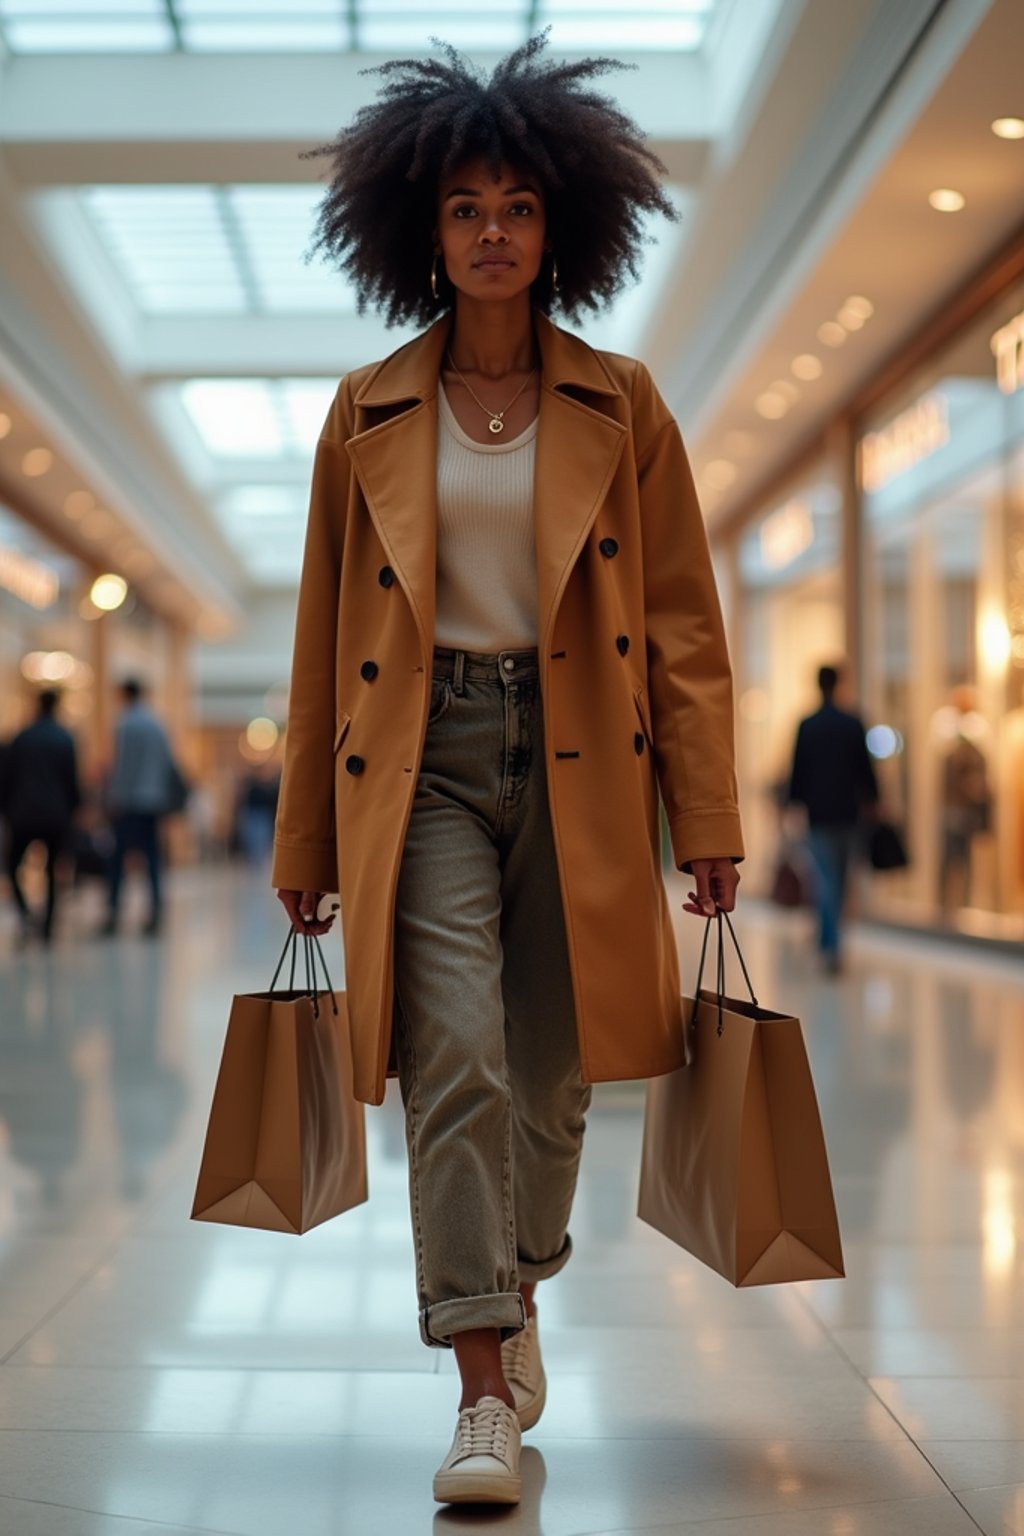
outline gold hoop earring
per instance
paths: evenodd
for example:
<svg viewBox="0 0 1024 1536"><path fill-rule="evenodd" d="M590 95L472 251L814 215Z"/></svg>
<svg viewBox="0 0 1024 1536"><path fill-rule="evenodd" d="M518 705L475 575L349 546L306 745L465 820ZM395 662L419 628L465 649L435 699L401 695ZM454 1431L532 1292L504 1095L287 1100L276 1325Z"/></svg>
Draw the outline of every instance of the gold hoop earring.
<svg viewBox="0 0 1024 1536"><path fill-rule="evenodd" d="M552 251L552 275L551 279L552 283L552 289L556 289L558 285L558 268L557 259Z"/></svg>
<svg viewBox="0 0 1024 1536"><path fill-rule="evenodd" d="M439 287L437 277L437 255L435 254L432 259L431 274L431 288L432 294L435 300L439 298Z"/></svg>

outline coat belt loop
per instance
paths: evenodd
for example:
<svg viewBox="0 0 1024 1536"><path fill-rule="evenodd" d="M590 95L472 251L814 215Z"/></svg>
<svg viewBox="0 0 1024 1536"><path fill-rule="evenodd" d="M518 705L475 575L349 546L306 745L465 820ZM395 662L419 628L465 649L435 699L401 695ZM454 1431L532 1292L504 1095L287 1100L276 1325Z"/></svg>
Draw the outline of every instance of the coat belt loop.
<svg viewBox="0 0 1024 1536"><path fill-rule="evenodd" d="M465 653L462 649L457 649L455 654L453 687L455 694L461 696L464 691L464 675Z"/></svg>

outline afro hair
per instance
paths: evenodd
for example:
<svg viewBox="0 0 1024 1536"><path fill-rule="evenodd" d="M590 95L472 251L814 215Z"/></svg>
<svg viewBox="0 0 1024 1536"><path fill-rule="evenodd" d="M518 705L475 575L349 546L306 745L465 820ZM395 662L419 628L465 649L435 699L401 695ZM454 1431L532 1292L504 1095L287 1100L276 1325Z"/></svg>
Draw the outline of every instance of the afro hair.
<svg viewBox="0 0 1024 1536"><path fill-rule="evenodd" d="M638 249L644 240L640 214L656 211L673 220L678 217L659 181L666 168L644 142L640 129L608 98L584 87L590 79L626 65L605 57L557 63L537 59L547 42L547 30L534 36L498 64L487 82L453 46L432 38L445 57L395 60L362 72L385 76L375 102L362 108L334 141L303 153L302 158L332 157L332 175L320 207L308 261L319 251L347 274L355 289L359 314L371 305L380 309L388 324L429 323L453 305L455 291L439 267L436 299L429 283L441 181L471 159L484 158L496 177L504 163L537 178L544 196L548 233L558 264L558 290L552 288L550 264L545 263L533 285L532 302L546 313L555 307L573 319L585 308L599 312L630 279L639 281Z"/></svg>

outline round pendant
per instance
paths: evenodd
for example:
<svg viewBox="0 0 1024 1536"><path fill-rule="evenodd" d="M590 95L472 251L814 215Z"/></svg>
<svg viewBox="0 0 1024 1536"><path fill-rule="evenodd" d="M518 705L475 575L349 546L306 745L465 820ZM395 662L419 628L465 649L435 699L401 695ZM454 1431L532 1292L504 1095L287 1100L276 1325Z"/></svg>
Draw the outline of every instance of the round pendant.
<svg viewBox="0 0 1024 1536"><path fill-rule="evenodd" d="M492 434L500 434L503 430L503 421L498 417L492 417L489 423L489 429Z"/></svg>

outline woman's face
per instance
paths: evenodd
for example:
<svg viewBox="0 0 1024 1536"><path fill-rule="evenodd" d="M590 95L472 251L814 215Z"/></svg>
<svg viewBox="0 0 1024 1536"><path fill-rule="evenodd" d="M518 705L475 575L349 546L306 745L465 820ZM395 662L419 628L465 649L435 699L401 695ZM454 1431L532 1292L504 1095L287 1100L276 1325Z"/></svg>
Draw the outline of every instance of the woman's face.
<svg viewBox="0 0 1024 1536"><path fill-rule="evenodd" d="M492 176L484 159L469 161L443 182L439 190L435 249L452 284L464 295L478 299L507 301L536 281L544 254L546 222L540 185L535 177L504 164L497 179Z"/></svg>

